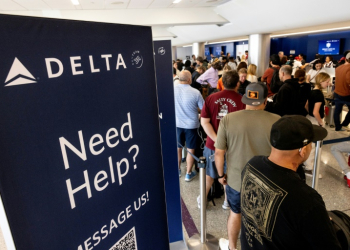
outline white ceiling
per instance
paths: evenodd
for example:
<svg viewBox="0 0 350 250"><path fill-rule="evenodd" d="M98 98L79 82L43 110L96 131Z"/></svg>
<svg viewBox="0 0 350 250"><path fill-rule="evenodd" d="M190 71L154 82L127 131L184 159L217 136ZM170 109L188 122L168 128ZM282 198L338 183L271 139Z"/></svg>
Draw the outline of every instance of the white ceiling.
<svg viewBox="0 0 350 250"><path fill-rule="evenodd" d="M0 13L45 17L61 18L68 19L152 26L154 39L171 39L174 46L186 45L196 42L211 42L223 40L231 40L246 37L250 34L280 34L318 29L346 27L350 30L350 0L311 0L307 1L301 0L198 0L183 0L177 4L173 4L173 0L79 0L81 5L75 6L68 0L0 0ZM220 27L216 24L225 25Z"/></svg>
<svg viewBox="0 0 350 250"><path fill-rule="evenodd" d="M144 9L167 8L187 8L208 7L212 7L217 6L231 0L184 0L177 4L173 4L173 0L79 0L80 5L73 5L71 0L0 0L0 10L10 11L39 10L91 10L124 9Z"/></svg>

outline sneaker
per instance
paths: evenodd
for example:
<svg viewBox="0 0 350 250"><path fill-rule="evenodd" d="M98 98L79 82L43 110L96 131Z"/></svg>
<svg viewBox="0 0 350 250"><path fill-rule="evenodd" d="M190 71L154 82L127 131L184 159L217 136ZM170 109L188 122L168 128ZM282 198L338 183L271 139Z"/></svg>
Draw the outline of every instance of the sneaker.
<svg viewBox="0 0 350 250"><path fill-rule="evenodd" d="M347 131L347 129L346 129L343 127L339 129L335 129L335 131Z"/></svg>
<svg viewBox="0 0 350 250"><path fill-rule="evenodd" d="M312 170L307 170L305 169L304 171L306 176L308 176L312 177L313 175L313 174Z"/></svg>
<svg viewBox="0 0 350 250"><path fill-rule="evenodd" d="M181 162L184 163L186 160L186 158L182 158Z"/></svg>
<svg viewBox="0 0 350 250"><path fill-rule="evenodd" d="M200 194L197 198L198 209L199 208L200 210L201 203L200 198ZM205 204L208 205L208 202Z"/></svg>
<svg viewBox="0 0 350 250"><path fill-rule="evenodd" d="M219 243L220 249L223 250L230 250L229 247L229 241L223 238L220 238Z"/></svg>
<svg viewBox="0 0 350 250"><path fill-rule="evenodd" d="M189 182L193 180L193 179L196 175L196 172L192 171L190 174L186 173L185 180L185 181Z"/></svg>
<svg viewBox="0 0 350 250"><path fill-rule="evenodd" d="M229 210L230 208L230 207L227 201L225 200L222 206L223 209L225 210Z"/></svg>
<svg viewBox="0 0 350 250"><path fill-rule="evenodd" d="M179 169L179 177L181 177L181 169Z"/></svg>
<svg viewBox="0 0 350 250"><path fill-rule="evenodd" d="M313 171L311 170L304 170L306 176L313 177ZM319 179L322 179L323 177L320 173L319 175Z"/></svg>

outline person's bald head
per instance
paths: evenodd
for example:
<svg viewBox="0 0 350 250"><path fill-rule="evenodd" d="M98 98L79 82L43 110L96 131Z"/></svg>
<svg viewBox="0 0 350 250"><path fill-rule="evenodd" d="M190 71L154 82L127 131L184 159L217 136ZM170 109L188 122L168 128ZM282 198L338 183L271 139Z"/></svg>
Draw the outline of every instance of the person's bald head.
<svg viewBox="0 0 350 250"><path fill-rule="evenodd" d="M191 84L192 82L192 78L191 74L188 70L185 70L181 71L179 76L179 80L181 84Z"/></svg>

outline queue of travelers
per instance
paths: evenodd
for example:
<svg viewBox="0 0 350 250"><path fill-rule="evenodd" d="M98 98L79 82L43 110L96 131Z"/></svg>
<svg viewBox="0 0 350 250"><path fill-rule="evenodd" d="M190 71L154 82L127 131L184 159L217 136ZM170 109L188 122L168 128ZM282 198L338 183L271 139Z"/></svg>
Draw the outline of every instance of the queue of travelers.
<svg viewBox="0 0 350 250"><path fill-rule="evenodd" d="M324 122L326 101L323 90L332 85L331 76L323 69L334 66L331 56L324 62L319 58L307 64L304 54L288 58L282 52L271 56L268 68L261 77L256 76L257 68L256 64L247 64L248 50L239 63L230 55L226 56L222 53L219 59L211 55L210 62L200 56L194 57L191 63L174 62L174 82L176 119L178 143L179 177L182 154L182 147L186 144L187 150L194 155L200 124L207 136L203 153L206 159L206 192L207 196L216 178L225 188L225 198L222 208L230 210L227 225L228 240L220 239L220 249L237 249L239 232L242 249L341 249L340 245L326 210L322 197L305 183L305 175L312 175L315 150L313 142L324 139L327 135ZM344 54L345 62L336 68L336 75L334 97L336 106L334 115L335 131L342 131L350 122L350 114L341 124L339 115L344 105L350 105L350 50ZM350 143L343 143L332 147L332 152L344 173L346 183L350 188L350 168L342 154L350 151ZM194 158L187 153L185 181L190 181L197 176L193 168ZM198 207L208 204L200 204L200 200L197 196Z"/></svg>

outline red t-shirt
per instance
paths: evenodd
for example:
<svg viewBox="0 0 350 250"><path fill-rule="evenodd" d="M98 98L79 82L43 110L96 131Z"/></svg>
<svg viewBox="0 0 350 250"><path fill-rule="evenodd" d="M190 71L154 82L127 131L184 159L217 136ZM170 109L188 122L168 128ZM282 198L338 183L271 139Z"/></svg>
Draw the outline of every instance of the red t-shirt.
<svg viewBox="0 0 350 250"><path fill-rule="evenodd" d="M220 121L223 117L229 113L245 109L245 104L241 103L242 96L236 92L231 90L224 90L217 93L209 95L206 99L203 107L201 113L201 117L206 118L210 118L210 122L212 125L215 132L217 133ZM214 142L208 135L206 143L206 147L215 151Z"/></svg>

